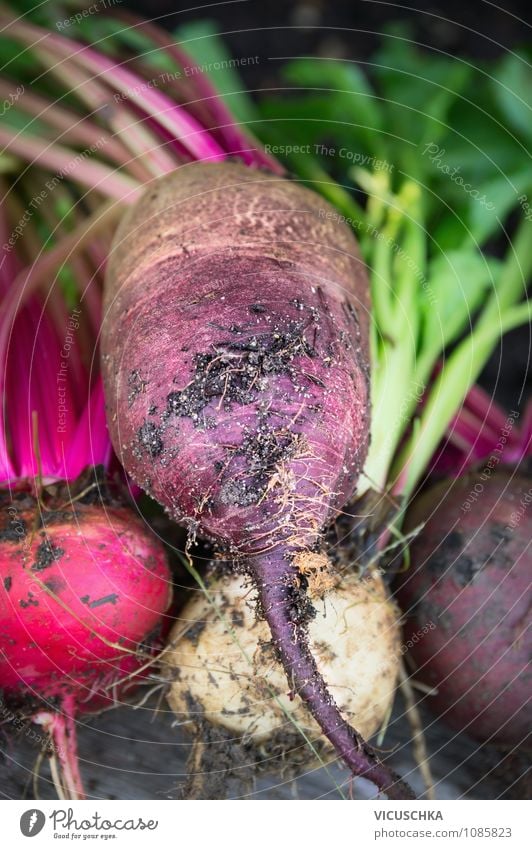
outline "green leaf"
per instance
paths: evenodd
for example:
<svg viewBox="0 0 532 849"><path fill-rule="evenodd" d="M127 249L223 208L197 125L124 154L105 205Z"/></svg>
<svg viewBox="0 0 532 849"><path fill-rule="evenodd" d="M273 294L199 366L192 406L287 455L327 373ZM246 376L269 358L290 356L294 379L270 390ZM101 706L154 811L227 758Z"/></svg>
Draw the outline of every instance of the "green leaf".
<svg viewBox="0 0 532 849"><path fill-rule="evenodd" d="M480 72L467 62L457 58L444 57L417 48L409 28L394 26L383 37L383 43L373 58L373 71L379 90L386 104L386 127L392 134L391 141L403 167L412 174L423 174L427 169L427 163L422 154L422 146L428 143L436 143L450 146L448 137L452 132L453 122L450 115L456 103L474 87L477 96L479 90L478 77Z"/></svg>
<svg viewBox="0 0 532 849"><path fill-rule="evenodd" d="M501 61L497 70L496 78L492 83L494 96L511 127L528 138L532 138L532 68L525 54L507 54Z"/></svg>
<svg viewBox="0 0 532 849"><path fill-rule="evenodd" d="M260 102L259 109L261 120L259 131L275 135L278 141L283 140L287 143L307 143L312 144L324 141L325 137L336 140L346 128L331 124L330 113L330 106L325 103L323 97L311 95L285 97L265 98Z"/></svg>
<svg viewBox="0 0 532 849"><path fill-rule="evenodd" d="M393 167L379 131L369 130L357 113L351 116L344 100L351 95L332 92L325 94L292 92L281 97L270 97L260 102L260 112L262 120L255 130L264 142L283 145L292 144L310 148L306 153L315 157L322 167L342 183L350 182L350 167L358 164L374 171L384 170L392 173Z"/></svg>
<svg viewBox="0 0 532 849"><path fill-rule="evenodd" d="M0 50L2 74L3 77L8 76L13 80L13 89L22 82L30 81L35 75L36 67L35 58L31 50L22 50L19 41L17 41L2 34L0 36Z"/></svg>
<svg viewBox="0 0 532 849"><path fill-rule="evenodd" d="M0 153L0 174L11 174L19 170L20 166L20 161L15 157L8 154Z"/></svg>
<svg viewBox="0 0 532 849"><path fill-rule="evenodd" d="M243 123L252 122L257 118L256 109L236 69L241 64L251 65L256 63L259 57L243 57L239 60L232 58L212 21L200 20L183 25L173 34L181 46L204 71L225 101L228 107L237 120Z"/></svg>
<svg viewBox="0 0 532 849"><path fill-rule="evenodd" d="M424 106L423 137L422 142L437 142L448 133L449 128L446 123L450 110L454 102L469 83L473 74L473 69L462 63L456 63L449 67L445 81Z"/></svg>
<svg viewBox="0 0 532 849"><path fill-rule="evenodd" d="M67 12L69 6L56 0L47 0L47 2L36 2L36 0L10 0L9 4L9 10L17 15L22 17L27 21L54 30L56 22L62 20L66 17L70 16L75 9L82 6L82 3L73 3L73 8Z"/></svg>
<svg viewBox="0 0 532 849"><path fill-rule="evenodd" d="M483 256L478 252L464 248L440 254L430 262L427 283L422 289L425 302L425 344L429 347L433 345L447 345L456 340L466 328L489 290L492 289L502 264L499 260Z"/></svg>
<svg viewBox="0 0 532 849"><path fill-rule="evenodd" d="M59 285L66 302L67 309L70 310L74 308L79 302L79 288L73 271L69 265L63 265L59 270L57 277Z"/></svg>
<svg viewBox="0 0 532 849"><path fill-rule="evenodd" d="M5 116L2 116L2 120L9 129L18 131L23 135L29 135L35 137L46 138L46 123L42 122L37 118L31 117L16 105L6 111Z"/></svg>
<svg viewBox="0 0 532 849"><path fill-rule="evenodd" d="M164 49L156 45L140 28L125 26L123 21L100 15L93 15L82 18L63 31L63 35L82 40L95 47L98 51L118 59L124 58L124 54L132 54L160 71L173 72L179 67Z"/></svg>
<svg viewBox="0 0 532 849"><path fill-rule="evenodd" d="M432 54L427 50L420 51L417 47L408 28L395 26L383 35L383 43L372 58L375 78L384 97L392 101L396 101L397 105L390 103L390 110L397 125L408 129L413 120L416 125L423 123L421 115L417 117L407 110L421 110L422 114L441 111L448 107L444 102L435 103L435 98L440 98L441 93L448 89L453 89L453 85L464 87L468 72L457 69L463 63L457 60ZM412 126L410 131L418 131L420 126ZM406 107L406 111L401 114L400 107ZM450 96L445 92L444 99Z"/></svg>
<svg viewBox="0 0 532 849"><path fill-rule="evenodd" d="M289 63L283 70L283 80L307 88L328 90L326 102L333 103L342 111L346 110L345 116L347 120L351 117L371 131L382 131L384 122L383 112L367 79L356 64L326 59L300 59ZM378 144L378 137L374 140Z"/></svg>
<svg viewBox="0 0 532 849"><path fill-rule="evenodd" d="M431 228L431 232L433 243L438 249L444 252L455 250L464 244L469 242L470 238L464 212L464 215L457 215L456 210L445 210L437 220L435 225Z"/></svg>
<svg viewBox="0 0 532 849"><path fill-rule="evenodd" d="M56 219L61 222L62 227L65 229L71 230L75 227L76 221L74 213L75 211L75 200L67 195L64 195L57 198L54 204L54 210Z"/></svg>
<svg viewBox="0 0 532 849"><path fill-rule="evenodd" d="M482 185L479 190L481 197L486 199L486 202L481 202L477 199L471 197L468 218L471 235L481 245L498 231L511 210L518 205L520 196L525 195L532 190L532 164L522 171L507 177L500 177Z"/></svg>
<svg viewBox="0 0 532 849"><path fill-rule="evenodd" d="M446 150L446 162L454 166L459 166L461 171L476 182L493 178L497 173L504 174L520 170L520 163L524 165L531 160L525 146L521 145L501 119L490 91L475 99L475 103L460 101L455 104L449 116L450 125L449 132L441 144Z"/></svg>

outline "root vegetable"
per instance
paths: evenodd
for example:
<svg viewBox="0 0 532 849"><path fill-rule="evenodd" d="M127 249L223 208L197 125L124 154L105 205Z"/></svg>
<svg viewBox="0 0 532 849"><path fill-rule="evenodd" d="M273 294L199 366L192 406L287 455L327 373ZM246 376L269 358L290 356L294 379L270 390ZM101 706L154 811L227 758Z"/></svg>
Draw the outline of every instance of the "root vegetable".
<svg viewBox="0 0 532 849"><path fill-rule="evenodd" d="M302 730L318 749L332 751L300 699L289 694L285 675L272 645L267 625L257 614L252 592L246 591L241 575L226 577L210 583L208 590L216 608L201 592L184 608L170 636L171 651L165 654L165 673L173 682L168 694L169 704L179 718L189 715L191 705L208 721L271 751L277 738L282 738L284 745L303 746ZM395 608L388 599L381 579L376 575L360 579L352 573L323 598L313 601L317 613L309 623L309 642L319 670L344 717L353 723L364 738L369 739L380 727L393 701L399 661L399 627ZM314 759L309 748L308 760Z"/></svg>
<svg viewBox="0 0 532 849"><path fill-rule="evenodd" d="M410 529L425 521L425 526L411 547L411 567L405 574L398 592L399 601L410 618L405 638L418 668L414 675L438 690L426 702L456 730L465 731L480 740L522 746L532 726L531 677L529 658L532 599L530 586L532 519L530 508L532 480L524 474L501 468L486 479L478 471L433 487L414 502L407 519Z"/></svg>
<svg viewBox="0 0 532 849"><path fill-rule="evenodd" d="M101 307L98 291L88 294L89 285L97 286L97 277L90 278L83 253L83 240L69 252L75 282L81 289L80 306L68 314L61 291L31 291L35 281L51 279L49 260L56 252L63 257L68 243L60 239L62 223L57 223L59 242L28 266L22 265L41 240L32 217L14 250L4 250L0 271L0 388L7 402L0 424L0 691L8 709L47 728L62 769L51 770L60 797L77 798L84 796L76 752L76 716L114 705L143 666L150 663L150 651L170 599L171 581L163 547L134 513L112 494L117 489L108 476L112 454L105 418L101 375L86 366L87 353L96 343L93 330ZM0 215L0 241L5 249L18 217L18 202L11 191Z"/></svg>
<svg viewBox="0 0 532 849"><path fill-rule="evenodd" d="M43 509L29 493L0 494L0 686L7 703L47 728L57 749L67 790L71 798L84 796L77 764L74 721L76 716L109 707L132 686L132 680L153 651L163 615L170 602L171 582L163 548L128 507L85 504L79 501Z"/></svg>
<svg viewBox="0 0 532 849"><path fill-rule="evenodd" d="M261 608L293 691L299 694L330 741L355 774L365 774L392 797L410 795L341 716L318 670L307 643L308 601L298 579L295 557L314 547L324 526L352 496L368 445L368 283L353 235L345 225L334 222L334 209L295 183L234 164L191 164L156 182L127 214L116 236L106 277L104 324L102 334L103 370L111 437L118 455L132 478L194 532L210 536L248 567L259 592Z"/></svg>

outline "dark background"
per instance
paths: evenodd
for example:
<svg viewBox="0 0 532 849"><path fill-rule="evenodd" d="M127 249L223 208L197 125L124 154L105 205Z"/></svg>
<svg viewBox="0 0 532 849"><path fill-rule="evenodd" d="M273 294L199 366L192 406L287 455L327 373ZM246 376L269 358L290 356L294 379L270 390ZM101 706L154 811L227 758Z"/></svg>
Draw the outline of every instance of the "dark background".
<svg viewBox="0 0 532 849"><path fill-rule="evenodd" d="M463 53L481 59L487 59L531 40L532 8L529 0L503 0L498 4L476 0L448 0L444 2L426 4L419 0L415 3L384 2L380 0L273 0L239 0L219 3L195 2L177 4L172 0L124 0L123 5L152 19L160 16L159 24L172 29L187 21L207 17L219 23L234 54L287 55L300 52L327 55L343 55L351 59L365 59L377 47L379 34L388 23L398 20L410 21L415 27L418 42L452 53ZM264 85L264 67L249 67L243 75L249 86Z"/></svg>

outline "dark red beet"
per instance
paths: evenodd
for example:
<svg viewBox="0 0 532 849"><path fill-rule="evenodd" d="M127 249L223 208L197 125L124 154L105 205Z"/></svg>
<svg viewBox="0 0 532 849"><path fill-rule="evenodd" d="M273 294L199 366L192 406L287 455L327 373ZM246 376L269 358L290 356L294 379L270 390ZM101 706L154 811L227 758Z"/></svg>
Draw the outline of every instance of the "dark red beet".
<svg viewBox="0 0 532 849"><path fill-rule="evenodd" d="M415 677L438 689L438 694L427 698L427 703L455 729L464 731L481 740L516 745L524 743L532 725L530 650L531 594L532 479L518 472L500 469L489 476L475 472L453 481L442 482L417 499L407 516L410 529L425 521L425 526L411 546L411 568L405 573L398 591L399 602L409 617L405 637L411 644L410 652L418 667Z"/></svg>

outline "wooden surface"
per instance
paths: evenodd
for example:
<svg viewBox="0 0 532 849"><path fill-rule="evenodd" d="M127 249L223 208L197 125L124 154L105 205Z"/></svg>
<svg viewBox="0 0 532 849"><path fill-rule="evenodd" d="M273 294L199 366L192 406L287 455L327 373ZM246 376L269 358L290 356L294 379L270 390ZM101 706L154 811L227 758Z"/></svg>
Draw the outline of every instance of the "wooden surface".
<svg viewBox="0 0 532 849"><path fill-rule="evenodd" d="M186 761L190 751L190 739L180 728L172 727L173 718L164 705L155 713L157 699L153 698L146 706L137 709L121 707L80 723L78 729L81 768L88 796L100 799L179 799L186 777ZM495 798L506 793L509 798L526 794L523 764L512 763L503 776L500 764L503 755L492 748L483 748L464 735L456 735L423 710L423 719L438 799ZM257 781L254 788L244 793L231 785L228 798L244 797L259 799L304 799L341 798L336 786L342 786L346 797L351 793L347 772L334 765L302 775L295 781L285 779L278 772ZM0 771L0 790L2 797L11 799L34 798L32 773L39 750L23 729L14 733L4 722ZM418 794L423 793L423 783L413 760L409 725L403 715L403 700L398 695L394 712L382 748L390 752L389 761L411 784ZM37 796L44 799L56 799L47 761L41 765ZM372 785L360 779L355 782L353 793L356 799L374 795Z"/></svg>

